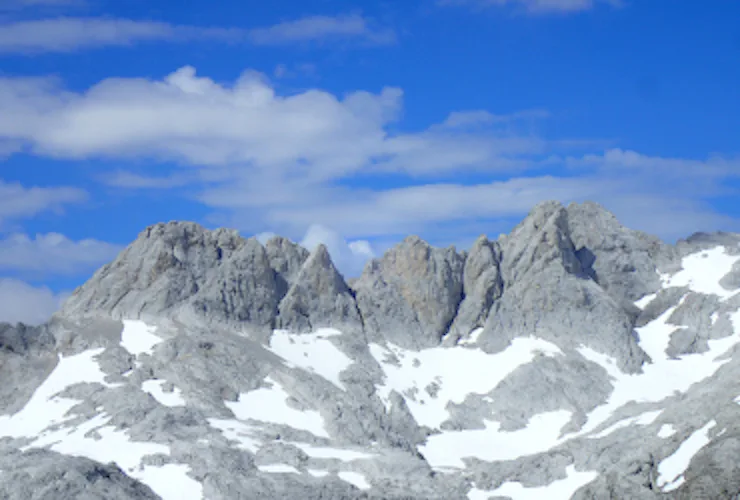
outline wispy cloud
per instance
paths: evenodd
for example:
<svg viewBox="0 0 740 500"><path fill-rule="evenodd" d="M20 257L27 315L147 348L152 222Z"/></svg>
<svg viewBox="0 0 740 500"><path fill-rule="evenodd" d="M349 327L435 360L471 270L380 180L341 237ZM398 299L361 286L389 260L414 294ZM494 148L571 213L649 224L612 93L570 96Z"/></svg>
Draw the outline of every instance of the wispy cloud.
<svg viewBox="0 0 740 500"><path fill-rule="evenodd" d="M167 23L122 19L61 17L52 19L24 21L0 25L0 52L13 53L68 52L85 48L111 46L127 46L138 42L157 41L184 41L198 39L237 40L242 33L238 30L216 28L204 28L172 25Z"/></svg>
<svg viewBox="0 0 740 500"><path fill-rule="evenodd" d="M3 0L0 4L0 12L5 11L18 11L23 9L46 8L62 8L77 7L85 5L86 0Z"/></svg>
<svg viewBox="0 0 740 500"><path fill-rule="evenodd" d="M594 8L597 4L607 4L616 7L623 6L623 0L438 0L438 4L443 5L466 5L478 8L495 7L502 7L509 6L522 9L532 14L563 13L572 13L590 10Z"/></svg>
<svg viewBox="0 0 740 500"><path fill-rule="evenodd" d="M311 16L270 26L250 29L234 28L186 26L154 21L95 17L62 17L12 22L0 24L0 53L31 53L52 52L61 53L84 49L117 46L130 46L137 43L154 42L185 42L195 40L206 40L263 45L284 45L308 42L350 40L367 45L383 45L395 42L395 35L392 30L373 27L370 21L359 15L338 16ZM43 5L62 5L64 2L52 3L48 0Z"/></svg>
<svg viewBox="0 0 740 500"><path fill-rule="evenodd" d="M9 220L34 216L48 210L59 212L63 210L66 205L83 202L89 197L84 190L72 187L25 187L19 183L8 183L0 180L0 225Z"/></svg>
<svg viewBox="0 0 740 500"><path fill-rule="evenodd" d="M167 189L184 186L196 180L194 177L185 175L177 174L157 177L144 175L122 170L119 170L109 174L105 174L100 176L101 181L105 184L112 187L128 189Z"/></svg>
<svg viewBox="0 0 740 500"><path fill-rule="evenodd" d="M24 234L13 234L0 241L0 270L12 272L16 274L71 275L88 272L113 259L121 249L119 246L93 239L74 241L61 234L55 233L39 234L32 238Z"/></svg>
<svg viewBox="0 0 740 500"><path fill-rule="evenodd" d="M277 24L268 27L254 29L249 32L250 39L256 44L265 45L281 45L302 42L311 42L344 38L359 39L367 43L383 45L395 42L396 38L395 33L389 29L373 28L367 19L359 15L327 16L312 16Z"/></svg>

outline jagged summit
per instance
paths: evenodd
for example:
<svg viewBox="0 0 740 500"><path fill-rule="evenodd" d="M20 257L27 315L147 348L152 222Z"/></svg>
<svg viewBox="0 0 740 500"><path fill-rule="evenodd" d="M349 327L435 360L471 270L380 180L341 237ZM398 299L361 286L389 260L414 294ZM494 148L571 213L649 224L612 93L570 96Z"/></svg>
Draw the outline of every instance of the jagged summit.
<svg viewBox="0 0 740 500"><path fill-rule="evenodd" d="M552 335L573 338L572 321L562 318L552 304L555 296L577 308L589 303L585 318L597 316L608 325L609 336L620 340L603 340L605 349L618 355L620 362L636 369L643 361L631 343L634 312L628 304L659 287L657 260L671 252L658 239L624 228L611 213L595 203L572 204L566 208L561 203L550 201L538 204L510 234L492 242L482 235L468 252L433 247L417 236L410 236L367 265L361 276L353 281L351 289L333 263L323 244L311 252L283 237L272 237L265 245L227 229L208 230L192 222L159 223L148 228L110 264L103 267L68 299L59 315L63 317L98 315L134 319L170 318L221 324L238 324L242 329L265 333L278 326L310 331L318 325L340 327L362 332L369 338L384 338L404 347L415 348L454 343L482 327L481 345L493 351L503 348L514 338L532 329L528 319L537 316L536 323Z"/></svg>
<svg viewBox="0 0 740 500"><path fill-rule="evenodd" d="M739 448L740 306L740 236L697 234L673 246L624 226L599 204L540 203L510 234L492 240L483 235L466 251L435 247L412 235L369 264L351 286L336 268L325 245L308 250L280 236L262 243L226 229L212 231L190 222L154 224L75 292L49 324L36 328L0 324L0 468L0 497L20 500L36 490L96 498L162 498L166 500L230 500L236 498L381 499L576 498L733 498L740 493L735 456Z"/></svg>

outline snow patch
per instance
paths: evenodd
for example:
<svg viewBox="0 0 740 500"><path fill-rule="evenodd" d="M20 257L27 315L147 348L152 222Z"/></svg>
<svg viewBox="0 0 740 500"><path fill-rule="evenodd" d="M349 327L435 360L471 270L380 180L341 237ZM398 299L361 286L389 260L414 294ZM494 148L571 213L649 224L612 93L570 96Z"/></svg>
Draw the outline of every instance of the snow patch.
<svg viewBox="0 0 740 500"><path fill-rule="evenodd" d="M526 488L520 482L505 482L495 490L488 492L481 492L493 496L499 496L508 497L514 500L568 500L582 487L596 479L599 473L592 471L578 472L573 464L566 468L567 478L560 480L556 480L546 486ZM469 492L468 497L478 499L489 497L477 496L471 497ZM480 495L481 490L477 490L477 495Z"/></svg>
<svg viewBox="0 0 740 500"><path fill-rule="evenodd" d="M465 468L462 458L475 457L485 461L503 461L514 460L521 457L547 451L561 442L559 438L561 430L571 419L571 412L562 410L534 415L525 428L511 432L500 432L500 423L484 420L485 429L480 429L444 432L428 437L426 444L419 447L421 453L432 467L438 468L450 467Z"/></svg>
<svg viewBox="0 0 740 500"><path fill-rule="evenodd" d="M635 425L646 426L652 424L664 410L656 410L658 411L647 412L635 417L624 419L612 425L599 433L587 436L590 439L599 439L605 437L610 434L619 429Z"/></svg>
<svg viewBox="0 0 740 500"><path fill-rule="evenodd" d="M254 427L234 419L224 419L208 418L209 425L219 430L227 440L236 442L238 448L253 453L257 453L262 445L261 441L253 437L253 433Z"/></svg>
<svg viewBox="0 0 740 500"><path fill-rule="evenodd" d="M317 447L303 443L292 442L291 444L299 448L312 458L327 459L337 459L345 462L362 459L370 459L374 457L374 454L351 450L327 447Z"/></svg>
<svg viewBox="0 0 740 500"><path fill-rule="evenodd" d="M254 420L285 425L296 429L305 430L319 437L330 437L325 428L323 419L319 412L311 410L299 411L289 406L286 401L290 396L278 382L269 377L264 380L274 387L260 389L240 394L238 402L225 401L225 404L239 420Z"/></svg>
<svg viewBox="0 0 740 500"><path fill-rule="evenodd" d="M147 485L164 500L202 500L202 485L185 474L190 470L188 465L181 464L169 464L161 467L140 465L145 456L158 454L169 455L170 451L168 446L156 443L132 441L126 432L109 425L110 417L102 413L93 418L72 428L61 427L51 432L47 432L22 450L47 447L53 451L66 455L84 457L103 463L114 462L129 475Z"/></svg>
<svg viewBox="0 0 740 500"><path fill-rule="evenodd" d="M39 438L45 435L44 431L49 427L69 420L75 417L66 415L71 408L81 402L57 395L73 385L82 383L101 384L107 387L117 387L104 381L105 375L100 369L95 357L102 353L105 349L99 348L66 357L60 355L58 363L52 372L36 390L29 401L20 411L13 415L0 415L0 437L23 438Z"/></svg>
<svg viewBox="0 0 740 500"><path fill-rule="evenodd" d="M316 373L343 390L346 389L339 379L339 375L354 362L327 338L342 334L337 330L325 328L309 334L292 334L283 330L275 330L271 336L269 350L284 359L292 366L298 367Z"/></svg>
<svg viewBox="0 0 740 500"><path fill-rule="evenodd" d="M315 477L325 477L329 475L329 472L325 470L313 469L307 469L307 472L311 475Z"/></svg>
<svg viewBox="0 0 740 500"><path fill-rule="evenodd" d="M161 387L167 382L163 380L148 380L142 383L142 389L151 395L161 404L168 407L185 406L187 402L181 397L181 392L178 388L174 388L173 392L165 392Z"/></svg>
<svg viewBox="0 0 740 500"><path fill-rule="evenodd" d="M675 325L669 324L668 320L674 312L683 302L685 298L682 298L678 306L671 307L656 319L644 326L635 329L639 336L638 344L650 357L653 363L663 362L669 359L666 353L668 347L673 333L678 330L685 328Z"/></svg>
<svg viewBox="0 0 740 500"><path fill-rule="evenodd" d="M493 389L512 372L521 366L532 361L538 353L550 356L561 353L560 349L550 342L532 337L515 339L505 351L493 355L480 350L462 346L429 348L417 352L406 350L389 343L387 348L373 343L369 345L370 352L383 369L385 376L385 383L377 387L379 395L388 408L390 394L393 389L404 395L410 411L418 424L437 428L450 417L446 407L449 402L462 403L469 394L485 394ZM435 388L430 393L426 388Z"/></svg>
<svg viewBox="0 0 740 500"><path fill-rule="evenodd" d="M709 431L716 425L716 421L712 420L703 427L695 431L684 441L674 453L661 461L658 467L659 476L657 481L658 487L663 488L663 491L667 492L675 490L684 483L684 479L683 475L688 467L693 456L702 448L710 442L708 435Z"/></svg>
<svg viewBox="0 0 740 500"><path fill-rule="evenodd" d="M199 500L203 499L203 488L200 482L193 479L187 474L191 467L184 464L166 464L160 467L145 465L142 470L131 474L149 487L164 500Z"/></svg>
<svg viewBox="0 0 740 500"><path fill-rule="evenodd" d="M660 438L664 439L673 436L676 432L675 428L670 424L665 424L663 425L662 425L657 435Z"/></svg>
<svg viewBox="0 0 740 500"><path fill-rule="evenodd" d="M123 320L124 327L121 336L121 346L133 355L137 356L141 354L153 354L154 347L163 341L163 339L153 334L158 328L146 324L142 321L136 320Z"/></svg>
<svg viewBox="0 0 740 500"><path fill-rule="evenodd" d="M339 478L348 483L352 484L358 488L364 490L368 489L372 486L367 482L366 477L361 474L356 472L346 471L342 471L337 474Z"/></svg>
<svg viewBox="0 0 740 500"><path fill-rule="evenodd" d="M702 381L714 375L720 367L729 362L730 358L720 359L740 342L740 312L735 312L731 316L735 334L724 338L708 340L709 348L707 352L683 355L675 359L669 359L661 346L666 345L672 329L663 328L665 314L654 321L658 326L651 327L652 323L641 329L641 347L645 341L651 346L647 350L654 362L642 365L642 373L634 374L625 374L618 369L614 360L587 347L577 349L585 358L602 366L612 378L614 389L607 402L593 410L588 416L588 421L580 432L568 436L571 438L591 432L604 422L608 420L617 409L630 402L645 403L659 402L678 393L684 393L694 384ZM651 340L650 335L658 337Z"/></svg>
<svg viewBox="0 0 740 500"><path fill-rule="evenodd" d="M722 246L688 255L682 259L682 270L672 275L662 275L661 279L664 287L687 287L694 292L719 296L722 301L734 296L738 291L729 291L723 288L719 283L724 276L730 273L735 263L740 260L740 256L728 254L726 248Z"/></svg>
<svg viewBox="0 0 740 500"><path fill-rule="evenodd" d="M286 464L271 464L267 465L261 465L257 467L261 472L270 473L289 473L300 474L300 471L294 467Z"/></svg>
<svg viewBox="0 0 740 500"><path fill-rule="evenodd" d="M458 344L461 345L467 345L476 344L480 336L484 330L484 328L477 328L471 332L469 337L460 341Z"/></svg>
<svg viewBox="0 0 740 500"><path fill-rule="evenodd" d="M643 309L648 305L657 297L657 293L654 293L646 295L645 296L635 302L635 304L638 308Z"/></svg>

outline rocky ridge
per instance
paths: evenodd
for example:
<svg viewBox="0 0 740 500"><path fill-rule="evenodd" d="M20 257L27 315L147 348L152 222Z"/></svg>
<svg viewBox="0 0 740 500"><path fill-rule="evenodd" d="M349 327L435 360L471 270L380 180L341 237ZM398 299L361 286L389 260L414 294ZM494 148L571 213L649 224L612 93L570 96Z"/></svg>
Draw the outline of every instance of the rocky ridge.
<svg viewBox="0 0 740 500"><path fill-rule="evenodd" d="M690 498L711 493L711 498L732 498L740 492L727 459L738 436L732 377L740 368L732 356L735 314L740 307L737 234L696 235L674 246L622 226L613 215L594 203L563 205L550 201L537 206L512 232L493 242L482 235L468 252L433 247L412 236L370 263L350 286L336 269L325 246L309 250L275 236L264 245L228 230L208 231L193 223L176 222L152 226L73 294L49 324L39 328L0 326L0 372L7 381L0 393L0 457L15 457L24 445L23 460L0 461L0 484L8 490L39 467L67 467L65 455L81 456L48 438L58 428L85 428L85 422L99 422L86 432L124 434L133 443L157 443L161 451L144 454L132 471L104 452L90 458L119 464L90 476L83 458L67 465L81 474L57 479L57 491L87 491L88 498L168 498L151 473L169 465L188 468L182 484L197 483L199 498L486 498L485 493L544 487L593 470L595 475L571 492L575 498ZM93 354L100 378L64 386L58 397L76 403L35 440L18 428L17 418L66 361ZM677 360L715 354L723 341L731 345L709 373L675 395L648 396L616 403L621 387ZM660 463L711 420L711 444L694 457L675 489L662 478ZM703 289L682 274L702 255L728 265L712 289ZM462 443L477 432L502 448L499 455L468 451L446 464L448 438ZM547 417L556 430L545 447L516 443ZM675 430L671 438L647 437L644 429L663 421ZM282 417L297 415L291 425L251 409L276 404ZM657 328L669 329L667 346L656 348L645 340ZM39 466L27 454L46 452ZM149 349L130 346L149 339ZM505 374L495 367L512 364Z"/></svg>

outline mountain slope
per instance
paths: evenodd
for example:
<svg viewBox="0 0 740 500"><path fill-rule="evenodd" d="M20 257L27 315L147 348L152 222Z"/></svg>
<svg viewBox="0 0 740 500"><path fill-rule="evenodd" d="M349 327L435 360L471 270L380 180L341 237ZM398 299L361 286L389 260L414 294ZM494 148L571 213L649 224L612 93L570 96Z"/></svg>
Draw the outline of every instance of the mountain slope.
<svg viewBox="0 0 740 500"><path fill-rule="evenodd" d="M593 203L567 206L549 202L538 205L512 233L493 242L482 236L467 253L435 248L412 236L370 264L350 288L322 245L310 252L280 237L264 245L226 230L208 231L191 222L154 225L75 292L49 324L39 328L0 326L0 420L0 496L11 498L157 498L174 499L297 498L471 499L490 498L734 498L740 491L734 456L739 445L740 357L735 355L740 339L740 236L698 234L674 246L621 226L613 215Z"/></svg>

